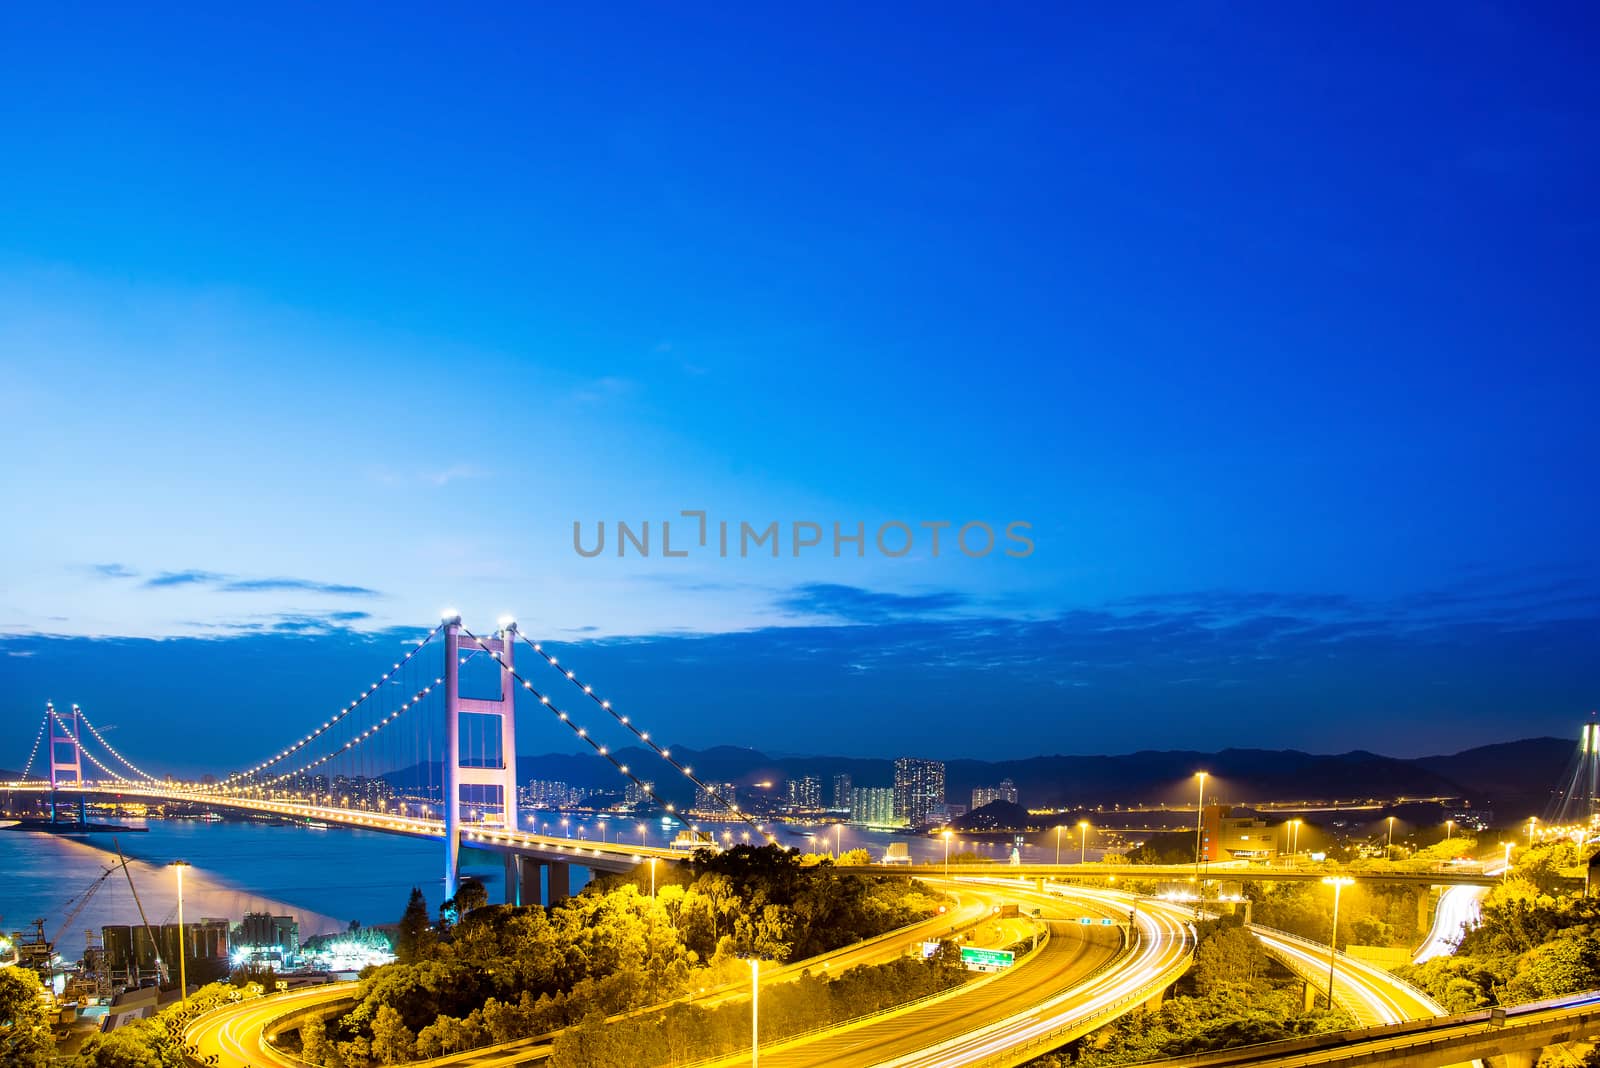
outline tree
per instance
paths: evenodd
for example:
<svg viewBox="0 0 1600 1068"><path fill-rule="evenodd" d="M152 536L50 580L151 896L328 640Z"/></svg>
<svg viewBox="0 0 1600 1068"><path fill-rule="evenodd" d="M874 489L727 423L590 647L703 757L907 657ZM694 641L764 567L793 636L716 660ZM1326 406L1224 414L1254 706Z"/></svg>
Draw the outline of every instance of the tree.
<svg viewBox="0 0 1600 1068"><path fill-rule="evenodd" d="M24 967L0 968L0 1064L22 1068L44 1068L54 1051L54 1042L51 1034L49 1010L44 1000L44 988L36 974Z"/></svg>
<svg viewBox="0 0 1600 1068"><path fill-rule="evenodd" d="M472 878L462 880L455 898L456 907L459 915L464 917L474 910L488 905L489 901L486 887L480 880Z"/></svg>
<svg viewBox="0 0 1600 1068"><path fill-rule="evenodd" d="M326 1025L319 1017L300 1027L301 1051L301 1059L317 1066L325 1063L330 1046L326 1036Z"/></svg>
<svg viewBox="0 0 1600 1068"><path fill-rule="evenodd" d="M399 924L396 951L397 958L403 963L412 963L422 956L431 928L426 900L420 888L413 887L406 907Z"/></svg>
<svg viewBox="0 0 1600 1068"><path fill-rule="evenodd" d="M416 1038L403 1021L398 1011L389 1005L384 1005L379 1008L372 1025L371 1056L380 1065L390 1065L404 1063L414 1059L416 1052Z"/></svg>

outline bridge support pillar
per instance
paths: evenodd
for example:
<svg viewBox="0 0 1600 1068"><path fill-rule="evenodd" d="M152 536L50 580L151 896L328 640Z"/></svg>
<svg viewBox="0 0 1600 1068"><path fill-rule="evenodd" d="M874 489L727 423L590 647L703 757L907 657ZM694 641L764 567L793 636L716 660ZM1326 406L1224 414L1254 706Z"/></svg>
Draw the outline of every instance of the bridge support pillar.
<svg viewBox="0 0 1600 1068"><path fill-rule="evenodd" d="M547 865L547 881L546 904L552 905L571 897L570 882L570 865L565 862L552 862Z"/></svg>
<svg viewBox="0 0 1600 1068"><path fill-rule="evenodd" d="M1415 890L1416 918L1418 937L1424 937L1431 928L1431 918L1432 888L1427 886L1417 886Z"/></svg>
<svg viewBox="0 0 1600 1068"><path fill-rule="evenodd" d="M516 628L514 622L489 639L468 638L467 652L483 651L494 657L500 665L500 693L496 699L469 699L460 694L460 670L462 641L460 617L444 621L445 652L444 671L446 734L443 760L445 845L445 897L453 899L459 885L461 787L485 787L497 794L503 817L503 825L509 832L518 830L515 757L515 682L512 673ZM462 714L497 718L499 751L489 766L479 763L463 764L460 748Z"/></svg>
<svg viewBox="0 0 1600 1068"><path fill-rule="evenodd" d="M1166 990L1165 986L1157 991L1145 1002L1143 1006L1147 1011L1154 1012L1159 1010L1163 1006Z"/></svg>
<svg viewBox="0 0 1600 1068"><path fill-rule="evenodd" d="M1516 1050L1484 1059L1485 1063L1491 1068L1533 1068L1538 1062L1543 1051L1543 1047L1535 1047L1527 1050Z"/></svg>
<svg viewBox="0 0 1600 1068"><path fill-rule="evenodd" d="M514 906L521 905L523 892L521 879L522 869L519 857L509 854L504 857L504 890L505 904Z"/></svg>

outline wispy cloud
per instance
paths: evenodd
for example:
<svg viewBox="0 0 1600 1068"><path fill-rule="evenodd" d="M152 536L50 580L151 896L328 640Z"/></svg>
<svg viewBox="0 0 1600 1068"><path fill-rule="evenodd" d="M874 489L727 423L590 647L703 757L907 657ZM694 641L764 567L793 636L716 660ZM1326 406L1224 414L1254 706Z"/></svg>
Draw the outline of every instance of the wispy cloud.
<svg viewBox="0 0 1600 1068"><path fill-rule="evenodd" d="M101 577L111 579L122 579L138 577L138 572L131 569L119 563L106 563L102 564L89 565L90 572Z"/></svg>
<svg viewBox="0 0 1600 1068"><path fill-rule="evenodd" d="M293 578L278 577L258 579L235 579L222 582L217 588L222 592L247 593L289 591L307 592L341 596L375 597L379 595L378 591L365 587Z"/></svg>
<svg viewBox="0 0 1600 1068"><path fill-rule="evenodd" d="M787 614L802 616L820 616L860 623L874 623L913 617L946 614L966 607L970 602L965 595L949 591L906 595L874 591L840 584L813 583L797 587L778 601L778 608Z"/></svg>
<svg viewBox="0 0 1600 1068"><path fill-rule="evenodd" d="M157 589L191 586L210 587L218 592L235 593L297 592L350 597L379 597L381 592L368 587L290 577L244 578L226 574L196 569L164 571L142 582L142 588Z"/></svg>
<svg viewBox="0 0 1600 1068"><path fill-rule="evenodd" d="M180 571L164 571L144 582L142 587L156 589L195 585L214 585L228 580L228 576L212 572L197 570L182 570Z"/></svg>

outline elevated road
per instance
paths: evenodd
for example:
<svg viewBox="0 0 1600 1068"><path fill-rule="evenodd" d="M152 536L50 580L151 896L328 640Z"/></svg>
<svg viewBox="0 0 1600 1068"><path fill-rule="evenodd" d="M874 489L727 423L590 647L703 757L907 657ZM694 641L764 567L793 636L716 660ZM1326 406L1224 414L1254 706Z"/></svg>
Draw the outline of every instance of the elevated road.
<svg viewBox="0 0 1600 1068"><path fill-rule="evenodd" d="M1379 1026L1435 1017L1443 1014L1444 1008L1424 993L1380 968L1339 952L1334 959L1334 1000L1362 1027ZM1249 928L1268 951L1326 997L1330 963L1329 946L1266 927L1253 925Z"/></svg>
<svg viewBox="0 0 1600 1068"><path fill-rule="evenodd" d="M1422 963L1437 956L1452 954L1462 937L1464 927L1477 922L1483 897L1487 894L1487 887L1453 886L1442 891L1436 907L1434 919L1426 939L1413 958L1413 963Z"/></svg>
<svg viewBox="0 0 1600 1068"><path fill-rule="evenodd" d="M1346 875L1357 880L1424 887L1461 885L1488 886L1500 881L1495 874L1444 865L1427 871L1386 870L1366 868L1280 868L1231 862L1206 865L1200 874L1204 882L1264 881L1317 882L1332 874ZM1087 863L1077 864L1012 864L980 861L949 865L949 875L963 877L1020 878L1103 881L1113 877L1191 883L1195 876L1194 865L1153 865ZM945 874L944 864L879 864L840 866L839 870L885 874L910 874L925 878Z"/></svg>

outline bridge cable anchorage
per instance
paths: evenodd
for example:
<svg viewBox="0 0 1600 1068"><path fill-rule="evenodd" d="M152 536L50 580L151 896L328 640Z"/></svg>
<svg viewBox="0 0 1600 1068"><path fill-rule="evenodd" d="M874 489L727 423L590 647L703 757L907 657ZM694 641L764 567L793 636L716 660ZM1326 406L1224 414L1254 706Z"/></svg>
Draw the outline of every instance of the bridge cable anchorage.
<svg viewBox="0 0 1600 1068"><path fill-rule="evenodd" d="M228 776L218 784L218 789L227 789L240 781L257 775L299 751L332 728L363 704L375 693L381 692L383 686L442 631L444 623L440 623L395 665L370 687L360 693L357 698L303 738L296 741L272 757L249 769Z"/></svg>
<svg viewBox="0 0 1600 1068"><path fill-rule="evenodd" d="M680 823L685 822L672 803L663 801L652 788L612 755L606 747L596 742L546 695L536 688L474 634L462 627L462 632L492 656L499 665L573 731L641 790L647 796ZM632 732L682 773L687 778L728 809L731 813L752 827L771 844L777 844L776 837L764 829L758 821L723 799L670 757L666 751L657 747L636 730ZM523 641L531 646L552 665L556 660L543 652L541 648L524 637ZM613 717L633 728L623 719L612 712ZM603 707L610 711L609 704L601 701Z"/></svg>
<svg viewBox="0 0 1600 1068"><path fill-rule="evenodd" d="M59 713L52 708L51 712L66 737L70 737L79 755L87 759L113 780L121 784L134 785L139 785L136 780L132 780L111 769L104 764L84 747L79 739L74 737Z"/></svg>
<svg viewBox="0 0 1600 1068"><path fill-rule="evenodd" d="M30 773L32 765L35 759L46 728L49 724L50 714L48 710L41 718L41 723L28 758L21 775L21 780L26 780Z"/></svg>
<svg viewBox="0 0 1600 1068"><path fill-rule="evenodd" d="M409 700L362 732L356 734L341 746L325 755L294 770L256 783L253 788L266 789L320 766L358 747L368 738L379 733L382 728L395 720L406 711L418 704L444 681L441 677L420 690Z"/></svg>
<svg viewBox="0 0 1600 1068"><path fill-rule="evenodd" d="M604 710L617 722L626 728L640 741L716 802L743 821L751 824L772 843L776 845L776 838L764 830L732 801L722 797L720 793L696 777L689 768L672 757L669 750L659 745L651 739L648 732L642 731L632 723L630 717L619 714L608 700L603 699L588 685L579 680L573 671L561 668L558 659L545 651L540 643L535 643L519 632L519 637L548 663Z"/></svg>
<svg viewBox="0 0 1600 1068"><path fill-rule="evenodd" d="M74 703L73 708L78 714L80 720L89 730L92 736L118 761L136 774L153 783L158 783L163 781L136 766L113 747L103 736L83 712L80 706Z"/></svg>

